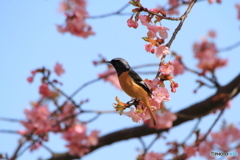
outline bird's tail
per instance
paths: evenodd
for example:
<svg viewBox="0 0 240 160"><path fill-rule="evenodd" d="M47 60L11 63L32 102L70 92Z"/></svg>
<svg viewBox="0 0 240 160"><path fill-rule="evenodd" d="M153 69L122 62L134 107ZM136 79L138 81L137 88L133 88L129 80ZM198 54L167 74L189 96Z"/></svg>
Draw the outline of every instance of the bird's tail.
<svg viewBox="0 0 240 160"><path fill-rule="evenodd" d="M147 96L143 99L142 100L144 104L147 108L148 110L154 125L155 126L156 126L156 122L151 109L150 106L149 100Z"/></svg>

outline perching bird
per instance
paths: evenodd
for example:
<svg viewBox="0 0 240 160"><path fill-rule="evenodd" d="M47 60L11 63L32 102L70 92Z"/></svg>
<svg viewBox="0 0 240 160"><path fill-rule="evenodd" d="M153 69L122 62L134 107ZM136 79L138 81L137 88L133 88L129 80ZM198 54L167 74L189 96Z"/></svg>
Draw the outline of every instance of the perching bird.
<svg viewBox="0 0 240 160"><path fill-rule="evenodd" d="M154 124L155 127L156 123L156 122L150 107L149 97L151 97L151 92L147 85L143 82L142 78L131 68L127 61L121 58L115 58L110 61L107 61L107 63L109 63L113 65L118 75L119 82L123 91L131 97L134 98L141 100L147 108L150 114L152 120Z"/></svg>

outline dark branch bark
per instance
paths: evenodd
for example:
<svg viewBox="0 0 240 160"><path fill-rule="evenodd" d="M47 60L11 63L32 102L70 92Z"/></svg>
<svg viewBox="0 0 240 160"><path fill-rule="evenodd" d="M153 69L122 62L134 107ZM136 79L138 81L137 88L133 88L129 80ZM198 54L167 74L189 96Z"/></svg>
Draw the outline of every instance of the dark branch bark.
<svg viewBox="0 0 240 160"><path fill-rule="evenodd" d="M176 113L177 117L173 124L173 127L177 126L188 121L192 120L196 118L203 117L211 113L212 111L222 107L231 99L235 97L240 91L240 74L238 74L230 83L224 86L219 88L215 94L200 102L192 105ZM94 146L95 147L90 148L90 153L104 146L109 145L113 143L128 139L140 137L152 134L161 133L168 130L169 129L158 129L148 128L148 126L144 125L142 126L125 129L108 134L103 136L99 138L99 141L98 145ZM47 160L70 160L76 158L80 158L76 156L72 156L67 153L63 153L59 154L56 154L52 157ZM220 98L216 100L216 96L220 95L223 94L227 95L227 98Z"/></svg>

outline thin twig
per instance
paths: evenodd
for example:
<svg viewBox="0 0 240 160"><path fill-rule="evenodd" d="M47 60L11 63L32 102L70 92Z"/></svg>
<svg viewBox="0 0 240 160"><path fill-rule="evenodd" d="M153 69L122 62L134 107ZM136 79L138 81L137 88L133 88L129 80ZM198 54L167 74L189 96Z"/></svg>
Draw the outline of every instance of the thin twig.
<svg viewBox="0 0 240 160"><path fill-rule="evenodd" d="M214 70L212 73L211 71L212 77L212 79L216 87L219 88L220 86L220 84L219 84L216 76Z"/></svg>
<svg viewBox="0 0 240 160"><path fill-rule="evenodd" d="M23 148L21 152L18 153L20 154L16 155L19 157L20 156L25 152L28 150L26 149L29 149L34 143L35 142L32 143L24 148L24 150Z"/></svg>
<svg viewBox="0 0 240 160"><path fill-rule="evenodd" d="M101 114L100 113L96 113L98 114L96 115L92 118L86 121L80 121L83 123L88 123L92 122L98 118Z"/></svg>
<svg viewBox="0 0 240 160"><path fill-rule="evenodd" d="M156 79L160 74L160 68L163 63L164 63L166 55L164 55L161 59L157 73L155 77Z"/></svg>
<svg viewBox="0 0 240 160"><path fill-rule="evenodd" d="M189 134L183 141L181 144L187 143L186 142L190 137L191 139L192 134L195 132L199 125L201 121L201 118L198 118L197 122L190 133Z"/></svg>
<svg viewBox="0 0 240 160"><path fill-rule="evenodd" d="M113 110L111 111L101 111L87 110L83 110L80 112L85 113L96 113L100 114L105 113L118 113L118 112Z"/></svg>
<svg viewBox="0 0 240 160"><path fill-rule="evenodd" d="M192 0L187 9L185 13L179 18L180 20L180 22L177 27L173 33L172 37L171 38L167 44L165 45L169 48L170 48L172 43L175 38L177 34L180 30L184 22L187 17L187 16L190 12L192 8L197 1L198 0Z"/></svg>
<svg viewBox="0 0 240 160"><path fill-rule="evenodd" d="M94 79L85 83L82 85L76 90L72 93L70 97L72 97L72 98L79 92L84 88L89 85L98 81L102 79L103 78L97 78L95 79ZM108 77L110 75L109 73ZM113 73L112 72L112 74L113 74Z"/></svg>
<svg viewBox="0 0 240 160"><path fill-rule="evenodd" d="M154 63L150 64L145 64L132 67L134 69L142 68L147 67L158 66L160 64Z"/></svg>
<svg viewBox="0 0 240 160"><path fill-rule="evenodd" d="M56 91L60 93L66 98L73 103L75 107L79 108L79 105L76 104L74 100L73 100L71 96L70 97L61 90L56 87L53 83L49 81L48 84L50 84ZM64 104L66 103L65 101Z"/></svg>
<svg viewBox="0 0 240 160"><path fill-rule="evenodd" d="M8 133L15 134L19 134L17 131L7 130L0 129L0 133Z"/></svg>
<svg viewBox="0 0 240 160"><path fill-rule="evenodd" d="M227 47L218 49L218 52L222 52L229 51L239 46L240 46L240 41L236 43Z"/></svg>
<svg viewBox="0 0 240 160"><path fill-rule="evenodd" d="M90 16L86 18L89 19L103 18L115 15L130 15L133 13L121 13L123 10L127 8L130 4L128 3L126 4L118 10L115 12L105 14L96 16Z"/></svg>
<svg viewBox="0 0 240 160"><path fill-rule="evenodd" d="M14 122L18 122L22 120L11 118L0 117L0 121L5 121Z"/></svg>
<svg viewBox="0 0 240 160"><path fill-rule="evenodd" d="M205 140L206 139L208 135L211 131L215 125L222 115L225 109L225 106L220 112L218 116L215 120L214 122L211 126L207 132L204 136L205 137L203 137L199 140L200 142Z"/></svg>
<svg viewBox="0 0 240 160"><path fill-rule="evenodd" d="M143 148L144 152L145 152L146 148L146 145L142 138L143 137L139 137L138 139L140 142Z"/></svg>
<svg viewBox="0 0 240 160"><path fill-rule="evenodd" d="M42 145L43 149L44 148L53 155L55 154L50 148L43 144Z"/></svg>
<svg viewBox="0 0 240 160"><path fill-rule="evenodd" d="M147 152L153 145L159 137L159 134L156 135L156 136L151 142L148 146L149 147L145 147L143 155L143 158Z"/></svg>
<svg viewBox="0 0 240 160"><path fill-rule="evenodd" d="M150 74L154 74L157 73L153 71L149 71L143 72L145 71L136 72L139 74L144 74L145 75Z"/></svg>

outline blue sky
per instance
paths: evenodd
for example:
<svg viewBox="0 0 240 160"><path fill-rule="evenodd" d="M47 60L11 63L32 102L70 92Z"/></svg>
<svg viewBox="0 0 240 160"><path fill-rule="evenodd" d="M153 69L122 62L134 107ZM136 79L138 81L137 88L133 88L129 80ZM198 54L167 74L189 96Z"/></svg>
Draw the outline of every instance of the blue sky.
<svg viewBox="0 0 240 160"><path fill-rule="evenodd" d="M140 38L146 35L146 27L139 27L137 30L127 27L126 20L131 16L112 16L107 18L97 19L89 19L88 22L97 34L86 39L82 39L68 34L61 34L56 31L56 24L64 24L64 16L58 12L59 1L42 0L36 1L26 0L18 1L10 0L8 1L4 0L0 2L0 17L1 21L0 30L0 46L1 50L0 71L1 78L0 89L1 104L0 111L0 117L5 117L21 119L25 117L23 113L24 108L30 108L29 102L39 99L38 89L41 81L36 78L33 84L27 83L26 79L30 74L31 70L44 66L52 70L56 62L62 63L66 73L59 79L63 84L62 89L69 94L73 93L77 87L86 82L96 78L98 74L103 72L107 69L104 65L96 67L92 65L92 61L98 59L98 55L101 54L109 60L116 57L121 57L127 59L132 66L147 63L157 63L160 61L155 56L145 52L144 47L145 42ZM217 31L217 38L215 41L219 48L223 48L233 44L239 41L239 35L240 21L236 20L237 12L234 5L239 1L235 0L229 1L223 0L222 4L215 4L209 5L205 0L196 4L187 18L183 26L172 45L171 50L176 52L182 56L184 61L189 67L196 68L197 61L193 57L192 46L193 42L199 41L209 30L214 29ZM129 97L108 83L100 81L87 87L74 98L77 101L83 100L87 98L91 101L83 106L85 109L100 110L112 110L112 106L115 96L119 96L122 101L128 101ZM190 73L186 73L177 77L174 80L180 84L177 93L171 93L171 100L165 104L173 111L177 111L192 104L202 100L216 91L206 88L202 88L197 94L193 94L193 90L198 86L195 82L198 77ZM141 145L137 139L123 141L100 149L91 154L87 155L83 160L103 159L113 159L117 160L124 159L134 159L138 154L137 148L141 149ZM139 125L131 122L131 120L125 116L121 116L114 114L108 114L102 116L96 121L88 125L89 130L97 129L101 131L101 135L109 133L117 130ZM220 52L219 57L230 59L227 67L218 70L216 74L219 79L220 84L224 85L234 78L239 72L240 46L228 52ZM150 151L166 151L165 143L169 140L183 140L190 131L195 122L187 123L175 128L168 133L164 133L169 139L157 142ZM116 1L106 0L104 2L90 0L88 4L88 10L91 15L99 15L115 11L128 2L126 1ZM0 153L7 153L12 154L17 145L18 135L13 135L0 133ZM238 123L240 99L238 95L231 103L231 108L226 111L214 130L218 130L222 120L226 118L229 123ZM65 141L59 139L60 135L53 135L52 133L50 142L45 144L57 152L66 151L65 145ZM36 159L40 157L46 158L51 155L44 149L34 152L27 152L20 157L19 160ZM0 121L0 129L13 130L24 129L20 124L8 122ZM203 133L207 130L217 115L210 115L203 119L200 126ZM162 25L170 28L169 34L170 36L179 22L166 21L162 21ZM154 0L150 1L142 0L143 5L150 8L155 7L158 1ZM90 118L95 115L83 115L78 118L85 120ZM144 139L148 144L154 136L147 136ZM142 77L151 79L156 75L141 75ZM133 7L129 6L126 10L128 14ZM150 71L156 71L157 68L152 67ZM171 60L172 56L168 56L167 61ZM184 11L185 7L182 7L180 11Z"/></svg>

